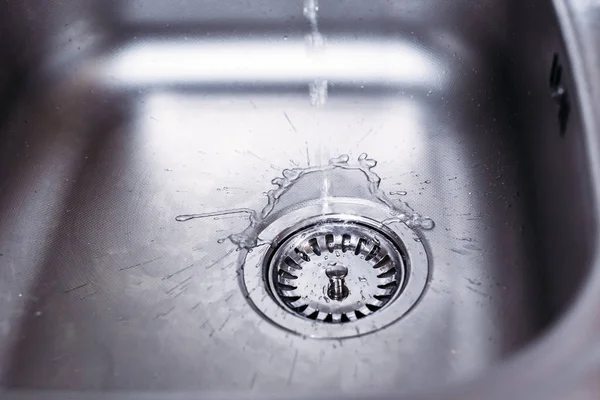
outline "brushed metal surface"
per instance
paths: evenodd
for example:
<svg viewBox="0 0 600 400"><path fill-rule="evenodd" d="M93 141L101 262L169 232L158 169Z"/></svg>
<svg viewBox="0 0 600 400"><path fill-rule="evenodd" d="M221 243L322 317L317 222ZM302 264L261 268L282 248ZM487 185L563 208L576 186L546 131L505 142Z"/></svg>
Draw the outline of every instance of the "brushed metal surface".
<svg viewBox="0 0 600 400"><path fill-rule="evenodd" d="M526 382L509 386L520 395L551 381L552 365L573 365L576 347L592 342L591 335L568 341L598 322L590 293L574 312L569 308L582 289L596 281L597 230L595 116L580 100L598 97L593 60L593 24L579 14L587 3L488 1L321 1L317 26L326 44L315 54L305 39L311 31L300 0L266 1L51 0L10 2L0 5L0 362L2 387L26 390L224 392L343 395L444 394L449 386L465 397L502 388L489 382ZM271 180L288 168L326 164L330 158L347 154L354 160L363 152L375 159L383 190L435 220L435 229L423 233L431 260L431 278L425 294L413 311L399 322L368 336L337 341L303 339L267 323L248 303L237 282L242 255L230 241L217 241L249 225L241 214L179 223L174 218L181 214L264 207ZM328 96L319 108L310 103L309 86L327 80ZM547 374L527 378L536 361ZM550 73L556 56L561 64L561 79ZM578 364L598 368L597 357Z"/></svg>

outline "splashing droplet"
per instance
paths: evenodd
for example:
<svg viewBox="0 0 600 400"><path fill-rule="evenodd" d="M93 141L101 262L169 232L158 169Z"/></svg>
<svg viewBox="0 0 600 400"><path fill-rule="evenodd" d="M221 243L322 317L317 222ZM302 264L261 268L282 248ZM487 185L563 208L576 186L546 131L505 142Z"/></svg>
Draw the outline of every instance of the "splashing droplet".
<svg viewBox="0 0 600 400"><path fill-rule="evenodd" d="M297 181L310 174L317 172L328 172L334 169L351 170L360 171L366 179L369 192L378 200L389 208L393 217L382 222L386 224L400 222L412 228L417 228L425 230L433 229L435 225L432 219L415 212L408 204L397 199L391 200L380 187L381 179L372 169L377 165L377 161L369 158L367 154L363 153L358 158L358 164L349 163L350 158L347 154L343 154L336 158L330 158L328 165L320 166L311 166L304 168L295 168L282 171L282 177L278 177L272 180L272 184L277 188L267 191L267 203L260 212L250 209L237 209L207 213L179 215L175 219L181 222L202 218L215 217L237 214L246 215L251 223L242 232L230 235L225 239L219 239L218 243L223 243L227 238L240 249L250 249L259 245L258 232L258 226L271 214L279 200ZM389 193L391 194L406 195L405 191Z"/></svg>
<svg viewBox="0 0 600 400"><path fill-rule="evenodd" d="M329 161L329 165L334 166L339 166L343 164L347 164L349 160L349 156L347 154L343 154L336 158L331 158Z"/></svg>

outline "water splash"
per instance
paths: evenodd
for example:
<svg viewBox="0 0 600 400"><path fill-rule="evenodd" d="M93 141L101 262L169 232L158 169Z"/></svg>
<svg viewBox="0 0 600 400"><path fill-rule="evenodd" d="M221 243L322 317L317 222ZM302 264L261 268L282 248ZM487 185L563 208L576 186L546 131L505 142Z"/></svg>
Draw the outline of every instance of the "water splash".
<svg viewBox="0 0 600 400"><path fill-rule="evenodd" d="M193 219L202 218L213 217L224 216L243 213L249 214L251 222L255 217L255 210L249 209L233 209L235 210L230 210L214 212L198 214L192 214L180 215L176 217L176 221L183 222L188 221Z"/></svg>
<svg viewBox="0 0 600 400"><path fill-rule="evenodd" d="M321 54L325 47L325 40L323 36L319 31L318 22L318 15L319 7L318 0L304 0L303 14L310 24L310 32L305 38L308 49L310 55L317 56ZM322 77L318 77L309 83L309 95L311 104L315 107L319 108L324 106L327 100L328 94L328 80Z"/></svg>
<svg viewBox="0 0 600 400"><path fill-rule="evenodd" d="M267 191L267 205L259 212L255 210L244 208L205 213L180 215L176 217L177 221L184 222L190 220L236 214L247 214L249 218L249 226L241 232L229 235L226 239L219 239L220 244L228 239L242 249L250 250L260 244L256 228L272 213L280 198L296 183L307 174L328 172L337 169L360 171L365 176L370 194L389 208L393 217L383 221L384 225L395 222L405 223L408 227L428 230L433 229L435 225L433 220L414 211L406 202L390 199L380 187L381 179L373 170L377 164L377 160L369 158L367 154L363 153L358 158L356 163L350 163L349 155L345 154L338 157L330 159L327 165L302 168L283 169L281 177L274 178L271 182L276 188Z"/></svg>

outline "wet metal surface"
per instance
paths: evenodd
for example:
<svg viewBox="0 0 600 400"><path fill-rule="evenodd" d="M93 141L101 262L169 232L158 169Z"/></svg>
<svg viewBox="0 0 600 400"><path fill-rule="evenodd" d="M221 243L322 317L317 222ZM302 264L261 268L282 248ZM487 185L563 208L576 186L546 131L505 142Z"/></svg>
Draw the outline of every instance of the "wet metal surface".
<svg viewBox="0 0 600 400"><path fill-rule="evenodd" d="M0 361L3 385L10 388L75 390L252 391L256 393L421 393L481 377L535 342L565 311L582 286L594 260L596 224L589 143L571 67L550 2L493 1L321 2L317 27L326 44L316 53L307 47L306 36L312 32L301 1L86 1L13 2L0 6ZM398 322L368 336L341 340L314 340L291 334L267 322L249 303L239 285L240 265L246 253L225 238L248 227L248 213L223 213L182 224L174 219L180 214L263 209L272 180L285 169L323 165L344 153L356 160L363 152L376 159L382 191L434 220L436 226L422 235L432 263L429 286L415 309ZM327 86L326 99L311 103L311 88ZM553 65L557 56L564 70L559 83ZM367 194L355 189L346 196L362 198Z"/></svg>

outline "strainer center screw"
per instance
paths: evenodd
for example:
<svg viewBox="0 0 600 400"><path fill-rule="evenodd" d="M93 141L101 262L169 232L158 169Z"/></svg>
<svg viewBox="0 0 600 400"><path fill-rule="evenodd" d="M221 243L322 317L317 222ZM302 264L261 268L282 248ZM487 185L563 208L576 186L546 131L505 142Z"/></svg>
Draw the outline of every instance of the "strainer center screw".
<svg viewBox="0 0 600 400"><path fill-rule="evenodd" d="M349 291L346 285L344 280L348 273L348 268L340 264L336 263L330 263L327 267L325 271L326 275L329 279L329 286L327 292L328 297L333 300L340 301L348 297Z"/></svg>

